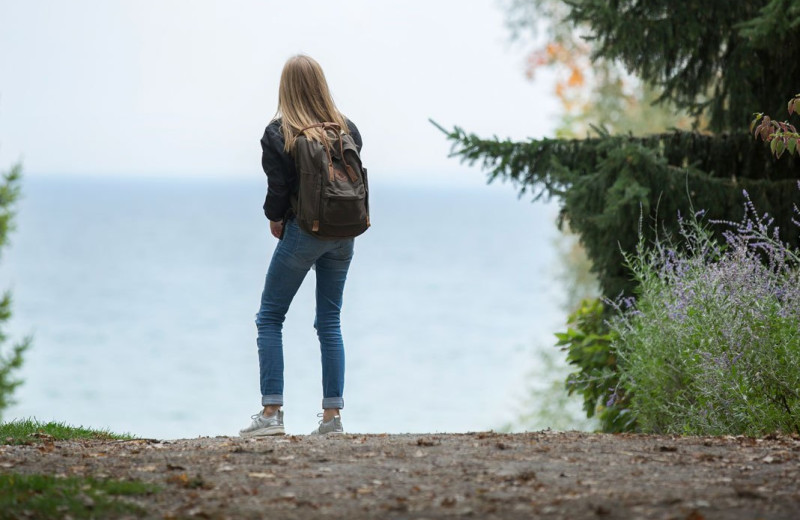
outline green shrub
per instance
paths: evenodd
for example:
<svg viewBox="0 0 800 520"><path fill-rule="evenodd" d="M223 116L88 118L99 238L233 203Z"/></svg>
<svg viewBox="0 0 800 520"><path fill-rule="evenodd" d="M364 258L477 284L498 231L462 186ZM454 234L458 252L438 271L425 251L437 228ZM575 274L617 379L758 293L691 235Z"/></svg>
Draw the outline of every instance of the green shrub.
<svg viewBox="0 0 800 520"><path fill-rule="evenodd" d="M615 353L612 347L615 336L605 321L606 309L599 299L583 300L578 308L568 317L568 331L556 334L558 341L557 346L567 353L567 362L578 368L577 372L572 373L567 377L566 386L569 395L576 393L582 396L587 417L597 416L603 431L608 432L630 431L636 428L635 421L628 408L629 394L621 383Z"/></svg>
<svg viewBox="0 0 800 520"><path fill-rule="evenodd" d="M611 350L617 352L622 383L633 394L629 404L641 430L654 433L759 435L774 432L800 432L800 314L800 255L780 240L769 216L759 216L748 198L742 223L714 223L729 226L723 245L713 239L711 231L695 218L681 222L680 249L664 239L647 249L641 241L637 253L627 259L638 284L638 298L618 302L619 315L610 321L613 338Z"/></svg>

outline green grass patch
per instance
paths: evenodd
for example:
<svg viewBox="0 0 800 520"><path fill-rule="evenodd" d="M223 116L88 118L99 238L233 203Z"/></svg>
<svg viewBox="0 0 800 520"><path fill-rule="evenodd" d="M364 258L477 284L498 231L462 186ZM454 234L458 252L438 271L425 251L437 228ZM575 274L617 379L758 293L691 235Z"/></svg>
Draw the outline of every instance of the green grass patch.
<svg viewBox="0 0 800 520"><path fill-rule="evenodd" d="M24 518L51 519L70 517L75 519L90 518L110 518L133 515L142 516L147 512L135 504L119 500L121 496L139 496L151 494L159 491L159 487L137 481L99 480L91 478L62 478L45 475L0 474L0 520Z"/></svg>
<svg viewBox="0 0 800 520"><path fill-rule="evenodd" d="M106 430L89 429L81 427L75 427L59 422L41 422L34 419L24 419L0 424L0 444L26 444L49 441L85 439L90 440L127 440L135 437L127 434L119 435Z"/></svg>

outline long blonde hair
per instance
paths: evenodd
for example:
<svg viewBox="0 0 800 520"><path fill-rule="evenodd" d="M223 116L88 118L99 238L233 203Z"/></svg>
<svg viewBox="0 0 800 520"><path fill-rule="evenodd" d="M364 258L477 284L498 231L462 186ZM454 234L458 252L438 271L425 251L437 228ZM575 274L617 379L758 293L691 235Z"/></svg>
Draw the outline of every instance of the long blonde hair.
<svg viewBox="0 0 800 520"><path fill-rule="evenodd" d="M297 55L288 59L283 69L280 80L278 109L276 116L282 119L281 126L285 143L284 150L288 153L292 151L296 140L302 130L314 124L325 122L338 123L343 133L350 133L345 118L337 108L330 93L328 85L321 67L313 58L305 55ZM322 142L326 137L322 128L312 128L304 131L305 137Z"/></svg>

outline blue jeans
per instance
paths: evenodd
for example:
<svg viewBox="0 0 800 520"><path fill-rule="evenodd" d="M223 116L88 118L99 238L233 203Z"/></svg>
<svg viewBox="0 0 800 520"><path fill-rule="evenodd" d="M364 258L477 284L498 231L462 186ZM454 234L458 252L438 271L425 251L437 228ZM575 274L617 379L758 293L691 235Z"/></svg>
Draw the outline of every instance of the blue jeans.
<svg viewBox="0 0 800 520"><path fill-rule="evenodd" d="M284 369L282 335L282 328L289 306L310 268L315 265L316 275L316 314L314 325L320 342L322 366L323 408L344 408L343 396L345 359L340 324L340 315L347 272L353 255L354 239L321 240L300 229L294 218L285 223L284 237L275 248L266 278L259 311L256 318L262 405L283 405Z"/></svg>

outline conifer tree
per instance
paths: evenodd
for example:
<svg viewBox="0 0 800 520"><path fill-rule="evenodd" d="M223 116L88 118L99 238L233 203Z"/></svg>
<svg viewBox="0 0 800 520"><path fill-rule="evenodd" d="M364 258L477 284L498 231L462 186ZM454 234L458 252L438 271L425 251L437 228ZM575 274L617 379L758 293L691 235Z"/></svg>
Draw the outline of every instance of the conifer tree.
<svg viewBox="0 0 800 520"><path fill-rule="evenodd" d="M13 378L13 372L21 367L23 360L23 354L30 344L30 338L26 338L12 345L9 352L4 352L3 346L8 338L1 327L0 330L0 418L4 409L12 403L11 396L14 390L21 382ZM8 243L8 236L14 227L15 204L20 194L21 166L17 164L4 174L0 183L0 252ZM0 327L7 321L11 315L11 294L7 290L0 299Z"/></svg>
<svg viewBox="0 0 800 520"><path fill-rule="evenodd" d="M589 27L588 39L593 43L594 57L620 61L630 73L663 90L662 99L667 99L697 115L708 112L710 129L716 131L738 131L746 129L755 111L778 112L796 92L800 78L800 3L796 0L749 0L734 2L727 0L682 1L676 0L580 0L571 2L568 19L578 25Z"/></svg>
<svg viewBox="0 0 800 520"><path fill-rule="evenodd" d="M707 122L714 135L675 131L640 137L610 134L601 130L597 137L579 140L545 139L522 142L481 138L457 127L446 132L453 143L453 153L469 162L480 162L489 173L489 180L508 180L535 197L555 197L560 199L564 221L579 235L599 277L604 294L612 298L635 289L622 261L622 251L634 251L640 229L649 240L657 233L676 235L678 215L702 209L713 219L740 221L743 204L742 190L747 188L760 210L770 213L785 230L791 229L792 204L800 203L800 194L796 185L800 175L800 160L787 155L776 161L762 142L755 140L746 130L755 112L785 113L786 101L800 90L800 0L695 1L663 0L562 0L567 20L583 30L592 46L592 59L619 63L659 94L661 99ZM796 245L797 237L786 236L789 242ZM528 0L541 6L543 0Z"/></svg>

